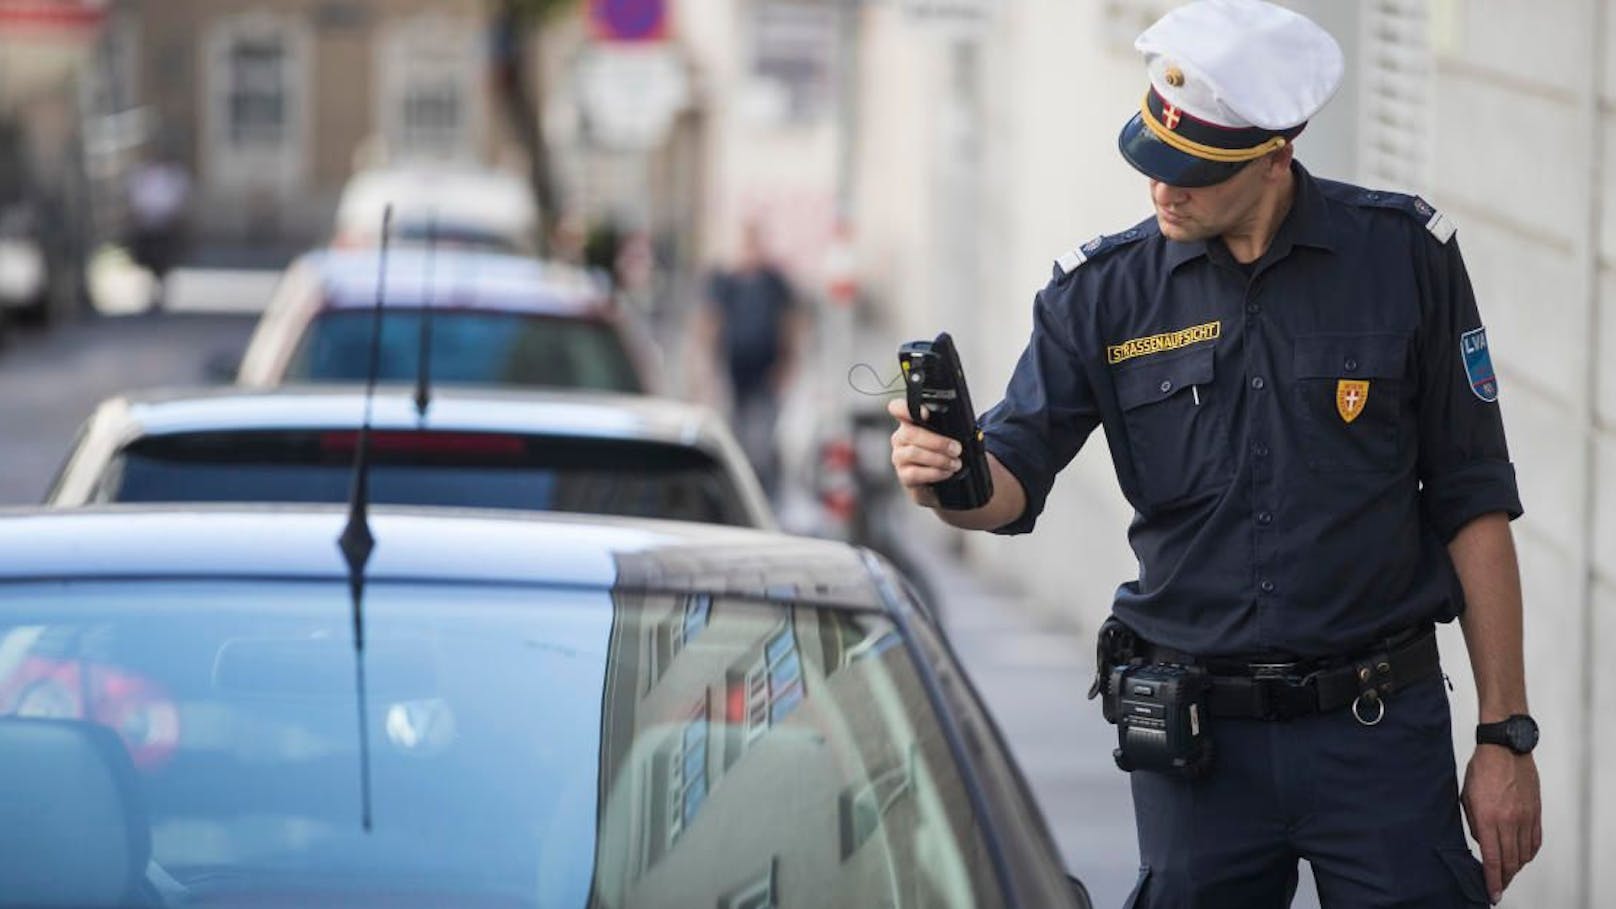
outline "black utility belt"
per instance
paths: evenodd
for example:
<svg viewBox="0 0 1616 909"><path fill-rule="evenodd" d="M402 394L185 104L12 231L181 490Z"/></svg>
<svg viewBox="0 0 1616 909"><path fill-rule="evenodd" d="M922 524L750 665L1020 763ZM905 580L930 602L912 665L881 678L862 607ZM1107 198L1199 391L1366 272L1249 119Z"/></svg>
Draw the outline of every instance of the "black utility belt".
<svg viewBox="0 0 1616 909"><path fill-rule="evenodd" d="M1150 770L1191 779L1203 777L1211 771L1214 757L1209 721L1215 717L1283 721L1349 707L1359 724L1372 727L1384 719L1387 697L1403 688L1441 674L1434 629L1428 624L1393 634L1373 647L1347 658L1286 662L1248 662L1198 658L1146 643L1114 617L1100 627L1096 677L1088 696L1104 695L1101 705L1106 719L1118 727L1119 744L1113 756L1124 771Z"/></svg>
<svg viewBox="0 0 1616 909"><path fill-rule="evenodd" d="M1369 726L1379 722L1385 711L1385 698L1398 690L1442 674L1435 632L1429 624L1390 636L1381 645L1348 658L1289 662L1254 662L1202 661L1146 644L1141 654L1147 663L1165 663L1203 669L1208 677L1207 708L1212 716L1282 721L1351 707L1356 718Z"/></svg>

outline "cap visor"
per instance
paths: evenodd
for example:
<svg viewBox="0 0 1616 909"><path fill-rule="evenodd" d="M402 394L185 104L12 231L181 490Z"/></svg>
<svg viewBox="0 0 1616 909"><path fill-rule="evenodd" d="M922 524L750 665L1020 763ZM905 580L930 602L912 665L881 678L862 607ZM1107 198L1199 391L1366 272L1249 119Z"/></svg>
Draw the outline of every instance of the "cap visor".
<svg viewBox="0 0 1616 909"><path fill-rule="evenodd" d="M1203 187L1223 182L1244 168L1250 162L1215 162L1196 157L1169 146L1156 137L1145 125L1140 114L1135 114L1122 129L1118 139L1119 150L1125 159L1136 169L1147 176L1166 184L1179 187Z"/></svg>

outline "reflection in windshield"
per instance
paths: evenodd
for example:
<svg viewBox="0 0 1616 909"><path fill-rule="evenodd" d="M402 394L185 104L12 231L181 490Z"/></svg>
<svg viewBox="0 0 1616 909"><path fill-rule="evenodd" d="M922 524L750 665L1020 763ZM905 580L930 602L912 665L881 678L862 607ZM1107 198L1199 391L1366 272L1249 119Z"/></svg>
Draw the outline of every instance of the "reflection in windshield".
<svg viewBox="0 0 1616 909"><path fill-rule="evenodd" d="M338 582L110 582L5 585L0 641L0 829L36 831L0 852L0 892L15 896L31 869L73 867L76 874L45 877L38 894L73 905L554 907L558 909L993 906L999 902L959 780L904 649L884 618L699 595L372 582L366 596L373 831L361 830L353 659L345 590ZM13 792L47 793L48 811L102 831L133 830L130 843L96 853L70 822L41 830L39 805L6 797ZM148 869L125 880L114 868Z"/></svg>
<svg viewBox="0 0 1616 909"><path fill-rule="evenodd" d="M949 752L895 630L880 617L806 608L766 608L704 595L651 596L620 593L606 676L602 798L595 906L745 909L768 907L926 906L997 906L988 866Z"/></svg>

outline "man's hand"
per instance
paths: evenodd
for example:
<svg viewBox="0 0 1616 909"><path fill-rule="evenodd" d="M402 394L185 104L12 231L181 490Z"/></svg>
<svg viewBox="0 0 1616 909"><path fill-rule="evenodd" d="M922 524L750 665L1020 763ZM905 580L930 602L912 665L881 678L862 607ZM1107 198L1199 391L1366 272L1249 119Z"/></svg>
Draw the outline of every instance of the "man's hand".
<svg viewBox="0 0 1616 909"><path fill-rule="evenodd" d="M1505 747L1483 744L1477 745L1467 769L1461 798L1471 834L1480 846L1490 899L1495 905L1518 871L1534 858L1542 845L1541 801L1538 775L1532 755L1517 755Z"/></svg>
<svg viewBox="0 0 1616 909"><path fill-rule="evenodd" d="M931 485L946 480L962 468L960 443L916 424L911 418L906 400L888 401L887 410L900 424L891 437L893 465L900 483L915 503L935 509L939 503Z"/></svg>

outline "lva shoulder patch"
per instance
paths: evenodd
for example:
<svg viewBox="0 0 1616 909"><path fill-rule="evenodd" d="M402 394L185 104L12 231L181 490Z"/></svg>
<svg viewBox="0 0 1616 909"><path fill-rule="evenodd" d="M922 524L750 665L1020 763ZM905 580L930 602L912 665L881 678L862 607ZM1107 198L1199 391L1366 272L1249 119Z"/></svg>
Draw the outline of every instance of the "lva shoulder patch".
<svg viewBox="0 0 1616 909"><path fill-rule="evenodd" d="M1450 216L1435 208L1419 196L1376 190L1362 190L1356 201L1362 205L1399 210L1422 223L1426 229L1442 244L1449 242L1456 231L1457 225Z"/></svg>
<svg viewBox="0 0 1616 909"><path fill-rule="evenodd" d="M1107 235L1100 235L1061 256L1055 260L1054 278L1058 279L1069 275L1087 262L1105 255L1113 250L1137 241L1145 236L1145 232L1136 226L1120 233Z"/></svg>
<svg viewBox="0 0 1616 909"><path fill-rule="evenodd" d="M1460 342L1464 368L1472 391L1483 402L1492 403L1498 401L1499 389L1484 326L1461 334Z"/></svg>

